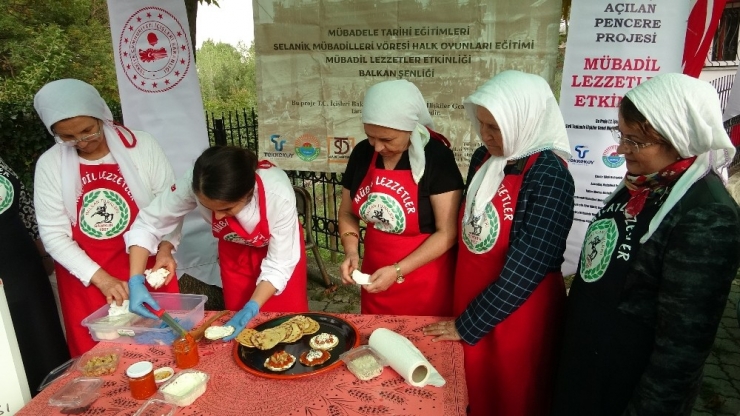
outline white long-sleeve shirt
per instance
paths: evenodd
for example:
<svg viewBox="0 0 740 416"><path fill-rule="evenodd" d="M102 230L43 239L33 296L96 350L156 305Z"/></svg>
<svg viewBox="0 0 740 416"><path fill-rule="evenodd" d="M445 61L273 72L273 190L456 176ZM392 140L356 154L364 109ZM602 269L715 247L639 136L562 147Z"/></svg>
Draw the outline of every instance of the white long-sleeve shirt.
<svg viewBox="0 0 740 416"><path fill-rule="evenodd" d="M294 192L289 179L283 171L277 168L258 169L257 173L263 182L268 223L270 232L266 257L262 261L260 275L256 282L269 281L277 290L277 296L284 290L301 256L300 233ZM140 212L136 220L128 232L124 234L127 249L133 245L140 246L154 253L163 235L169 233L186 214L197 208L199 212L210 225L212 218L212 211L200 204L192 188L192 168L176 182L174 189L155 198L149 206ZM234 217L244 230L251 233L260 221L260 198L259 185L255 184L252 200Z"/></svg>
<svg viewBox="0 0 740 416"><path fill-rule="evenodd" d="M62 196L61 171L61 145L55 145L41 156L36 166L34 184L34 202L41 239L48 253L67 270L79 279L87 287L93 275L100 267L72 238L72 226L65 212ZM156 196L168 190L174 180L174 172L162 149L151 135L142 131L134 131L137 141L136 147L126 149L141 178L142 183ZM96 161L90 161L80 158L80 164L116 163L114 157L111 153ZM166 238L174 244L179 242L180 228L177 223ZM129 276L113 276L119 278L125 278ZM126 250L122 244L121 250Z"/></svg>

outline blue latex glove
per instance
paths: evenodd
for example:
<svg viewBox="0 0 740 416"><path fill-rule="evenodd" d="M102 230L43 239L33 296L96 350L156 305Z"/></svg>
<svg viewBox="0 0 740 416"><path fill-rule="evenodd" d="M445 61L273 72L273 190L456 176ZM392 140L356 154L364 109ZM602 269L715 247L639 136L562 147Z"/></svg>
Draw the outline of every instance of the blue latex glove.
<svg viewBox="0 0 740 416"><path fill-rule="evenodd" d="M128 282L129 290L129 307L130 311L146 318L157 320L159 320L159 318L144 307L145 303L151 306L154 310L159 310L160 308L156 301L152 297L145 285L145 276L142 274L138 274L131 277Z"/></svg>
<svg viewBox="0 0 740 416"><path fill-rule="evenodd" d="M240 311L236 312L232 318L223 325L226 326L231 326L236 330L230 335L222 339L225 341L229 341L234 339L244 328L249 322L259 311L259 306L257 302L251 299Z"/></svg>

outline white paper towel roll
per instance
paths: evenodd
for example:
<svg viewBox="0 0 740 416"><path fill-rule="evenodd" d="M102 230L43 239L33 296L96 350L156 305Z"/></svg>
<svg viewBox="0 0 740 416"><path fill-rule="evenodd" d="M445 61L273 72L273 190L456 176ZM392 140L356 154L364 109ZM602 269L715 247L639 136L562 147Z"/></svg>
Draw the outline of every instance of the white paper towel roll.
<svg viewBox="0 0 740 416"><path fill-rule="evenodd" d="M429 362L419 350L405 337L386 328L377 328L371 335L369 341L369 345L385 359L387 363L411 385L418 387L423 387L429 384L438 387L445 385L445 380Z"/></svg>

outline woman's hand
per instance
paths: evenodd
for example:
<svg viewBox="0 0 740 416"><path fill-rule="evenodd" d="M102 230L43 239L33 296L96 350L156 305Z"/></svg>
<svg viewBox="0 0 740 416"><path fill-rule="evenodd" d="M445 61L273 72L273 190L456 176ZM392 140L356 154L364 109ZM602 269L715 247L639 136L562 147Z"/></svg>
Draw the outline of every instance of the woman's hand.
<svg viewBox="0 0 740 416"><path fill-rule="evenodd" d="M343 283L346 284L353 284L355 283L351 276L352 272L359 269L359 254L355 252L353 253L345 254L345 258L340 267L340 271Z"/></svg>
<svg viewBox="0 0 740 416"><path fill-rule="evenodd" d="M175 273L177 264L172 254L172 250L174 247L169 241L162 241L159 246L154 266L152 267L152 271L158 270L161 268L165 268L169 273L163 285L167 285L176 275Z"/></svg>
<svg viewBox="0 0 740 416"><path fill-rule="evenodd" d="M96 286L106 298L106 302L109 304L114 301L119 307L124 300L129 300L129 291L127 282L118 279L110 275L101 268L93 275L90 282Z"/></svg>
<svg viewBox="0 0 740 416"><path fill-rule="evenodd" d="M433 342L442 341L459 341L461 338L455 326L455 320L450 320L448 321L442 321L431 324L423 328L424 335L429 336L434 336Z"/></svg>
<svg viewBox="0 0 740 416"><path fill-rule="evenodd" d="M380 268L369 277L370 284L362 287L369 293L377 293L385 291L396 281L397 276L395 266L391 265Z"/></svg>

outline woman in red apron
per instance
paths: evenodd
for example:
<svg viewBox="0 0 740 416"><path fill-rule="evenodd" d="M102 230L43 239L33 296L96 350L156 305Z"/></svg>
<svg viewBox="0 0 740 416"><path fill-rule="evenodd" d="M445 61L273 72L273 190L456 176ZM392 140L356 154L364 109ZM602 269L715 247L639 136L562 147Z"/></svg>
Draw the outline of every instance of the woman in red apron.
<svg viewBox="0 0 740 416"><path fill-rule="evenodd" d="M192 170L171 187L170 191L155 199L140 215L125 239L130 251L131 273L139 276L131 281L131 310L143 316L151 315L143 306L143 302L158 308L143 287L141 275L144 269L142 260L153 249L151 241L158 241L163 232L168 232L189 212L197 207L201 213L212 225L213 234L218 240L219 260L226 308L238 312L224 325L235 327L235 332L225 340L233 339L259 311L288 312L308 312L306 285L306 259L302 231L297 214L294 191L286 174L268 162L257 162L256 156L249 150L233 147L214 147L206 150L196 161Z"/></svg>
<svg viewBox="0 0 740 416"><path fill-rule="evenodd" d="M565 296L564 285L560 271L567 236L572 222L574 183L563 161L569 156L564 124L556 102L546 82L540 77L515 71L506 71L496 76L465 100L465 107L484 145L474 153L468 177L468 191L460 218L460 233L454 291L454 321L444 321L424 327L425 334L435 336L435 341L464 340L465 365L471 415L533 416L549 414L555 357Z"/></svg>
<svg viewBox="0 0 740 416"><path fill-rule="evenodd" d="M365 250L361 270L371 276L361 295L361 313L371 314L451 316L451 297L455 259L456 218L463 185L461 176L446 138L432 131L433 126L423 98L417 87L405 80L380 82L368 89L363 106L363 121L368 140L359 143L353 150L343 178L343 196L340 208L339 226L346 257L340 268L344 283L355 283L351 275L359 266L359 219L368 225L364 240Z"/></svg>
<svg viewBox="0 0 740 416"><path fill-rule="evenodd" d="M148 204L156 194L166 190L167 179L174 177L169 163L154 139L145 132L134 132L111 123L112 115L94 87L81 81L68 79L49 83L37 93L34 103L37 111L58 144L43 154L37 165L35 183L35 202L41 237L48 251L54 259L60 299L70 353L77 357L97 344L80 321L107 303L121 303L127 299L128 262L123 237L138 213L140 206ZM159 291L178 292L177 280L171 278ZM151 266L156 260L148 255L144 262ZM160 172L152 177L144 176L147 172Z"/></svg>

